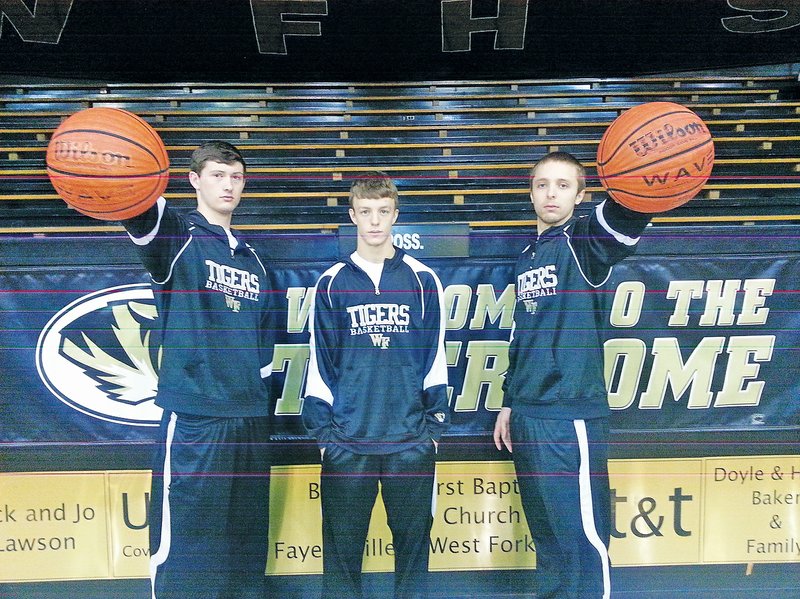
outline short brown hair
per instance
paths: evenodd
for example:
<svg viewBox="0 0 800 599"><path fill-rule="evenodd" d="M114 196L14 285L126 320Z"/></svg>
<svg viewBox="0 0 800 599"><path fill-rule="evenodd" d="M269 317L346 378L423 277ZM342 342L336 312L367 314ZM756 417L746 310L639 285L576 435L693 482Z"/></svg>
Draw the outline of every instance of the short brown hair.
<svg viewBox="0 0 800 599"><path fill-rule="evenodd" d="M354 207L353 199L379 199L388 197L393 199L395 204L395 208L399 210L399 196L397 188L394 182L385 172L379 171L372 171L356 178L351 185L349 196L349 204L350 208Z"/></svg>
<svg viewBox="0 0 800 599"><path fill-rule="evenodd" d="M204 142L192 153L190 163L190 171L200 174L206 163L210 161L229 165L239 162L246 171L246 163L240 151L234 146L228 142L217 140Z"/></svg>
<svg viewBox="0 0 800 599"><path fill-rule="evenodd" d="M532 190L532 184L536 169L541 165L548 162L560 162L572 165L576 167L577 172L578 192L583 191L586 185L586 170L582 163L575 158L572 154L561 151L558 151L549 153L537 161L531 169L529 176L529 184Z"/></svg>

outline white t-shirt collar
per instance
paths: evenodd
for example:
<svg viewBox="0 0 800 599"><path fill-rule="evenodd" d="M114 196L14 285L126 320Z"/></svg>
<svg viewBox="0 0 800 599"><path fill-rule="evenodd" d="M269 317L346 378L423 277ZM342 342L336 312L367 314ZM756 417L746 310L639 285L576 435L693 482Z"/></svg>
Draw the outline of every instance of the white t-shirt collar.
<svg viewBox="0 0 800 599"><path fill-rule="evenodd" d="M371 262L363 258L355 251L351 256L351 261L366 272L372 281L376 289L379 288L384 262L378 263Z"/></svg>

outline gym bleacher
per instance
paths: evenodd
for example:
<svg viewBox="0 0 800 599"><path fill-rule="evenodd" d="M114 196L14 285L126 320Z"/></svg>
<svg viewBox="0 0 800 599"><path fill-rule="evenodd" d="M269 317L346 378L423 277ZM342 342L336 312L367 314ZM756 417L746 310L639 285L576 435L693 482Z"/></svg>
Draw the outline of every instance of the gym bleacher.
<svg viewBox="0 0 800 599"><path fill-rule="evenodd" d="M200 141L222 138L240 147L248 160L248 184L234 225L249 230L334 228L349 221L346 208L350 178L362 172L381 168L397 180L402 198L403 223L466 223L476 228L529 226L534 218L528 197L527 173L535 159L556 148L573 153L588 166L588 199L581 210L606 197L594 169L598 141L609 124L626 109L643 102L666 101L686 105L703 119L714 136L716 157L713 174L699 195L685 206L654 218L654 226L672 223L745 225L757 223L782 224L800 220L800 107L795 76L732 76L702 74L635 78L461 82L298 84L145 84L49 83L0 85L0 234L23 236L81 232L100 235L122 230L116 223L103 223L78 214L57 197L45 171L45 153L51 133L67 115L88 107L118 107L137 113L160 133L171 157L171 180L164 197L186 210L194 206L194 195L186 177L189 154Z"/></svg>

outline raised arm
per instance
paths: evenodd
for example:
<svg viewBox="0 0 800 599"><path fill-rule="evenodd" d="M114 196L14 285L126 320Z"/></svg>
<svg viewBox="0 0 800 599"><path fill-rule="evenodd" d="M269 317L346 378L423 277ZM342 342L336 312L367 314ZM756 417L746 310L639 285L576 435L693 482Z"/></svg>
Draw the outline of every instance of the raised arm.
<svg viewBox="0 0 800 599"><path fill-rule="evenodd" d="M164 283L169 277L175 260L191 237L188 223L170 208L163 197L159 197L156 203L141 215L128 220L121 221L129 236L136 246L141 260L155 282Z"/></svg>

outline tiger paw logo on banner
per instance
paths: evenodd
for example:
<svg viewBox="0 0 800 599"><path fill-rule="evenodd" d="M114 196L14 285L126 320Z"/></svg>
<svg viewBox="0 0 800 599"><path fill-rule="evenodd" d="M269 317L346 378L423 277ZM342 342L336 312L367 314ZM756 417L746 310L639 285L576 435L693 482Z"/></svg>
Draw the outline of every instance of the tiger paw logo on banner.
<svg viewBox="0 0 800 599"><path fill-rule="evenodd" d="M96 418L116 423L143 426L156 426L160 420L162 410L154 404L157 386L161 347L152 347L153 322L157 314L149 284L131 284L104 289L84 296L64 307L44 327L37 342L36 355L37 370L42 381L57 398L74 409Z"/></svg>

